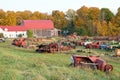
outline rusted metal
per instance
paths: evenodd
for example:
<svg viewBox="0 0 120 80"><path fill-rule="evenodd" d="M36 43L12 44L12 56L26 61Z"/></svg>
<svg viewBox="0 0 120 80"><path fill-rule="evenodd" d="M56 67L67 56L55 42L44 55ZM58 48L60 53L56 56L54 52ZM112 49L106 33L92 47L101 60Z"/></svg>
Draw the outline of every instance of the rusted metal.
<svg viewBox="0 0 120 80"><path fill-rule="evenodd" d="M80 67L85 67L95 69L97 69L102 71L109 72L113 70L113 66L109 64L106 64L106 62L98 56L83 56L77 55L73 55L71 58L72 61L71 64L72 65L75 67L79 66Z"/></svg>
<svg viewBox="0 0 120 80"><path fill-rule="evenodd" d="M20 47L25 47L26 45L26 39L22 38L18 39L14 39L12 43L12 45L14 45Z"/></svg>
<svg viewBox="0 0 120 80"><path fill-rule="evenodd" d="M53 53L57 51L58 51L59 48L57 43L51 43L49 44L42 44L38 46L37 45L38 49L37 48L36 52L44 52Z"/></svg>

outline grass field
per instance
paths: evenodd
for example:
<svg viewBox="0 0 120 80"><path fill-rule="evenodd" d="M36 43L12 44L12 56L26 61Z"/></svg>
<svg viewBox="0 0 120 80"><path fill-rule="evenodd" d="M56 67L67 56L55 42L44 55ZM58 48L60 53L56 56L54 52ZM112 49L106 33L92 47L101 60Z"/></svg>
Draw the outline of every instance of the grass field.
<svg viewBox="0 0 120 80"><path fill-rule="evenodd" d="M115 53L113 52L108 52L100 50L86 50L81 47L78 47L77 50L83 50L87 52L76 52L76 50L65 52L58 52L54 54L44 53L40 54L35 52L35 50L31 50L22 48L16 47L12 45L10 40L8 40L4 43L0 43L0 80L120 80L120 57L110 57ZM71 61L70 62L70 57L72 54L89 55L94 55L92 54L99 55L108 63L113 65L114 69L113 71L108 74L98 70L84 69L77 68L71 67L69 65ZM108 54L109 56L105 56L105 54ZM89 53L90 52L92 53Z"/></svg>

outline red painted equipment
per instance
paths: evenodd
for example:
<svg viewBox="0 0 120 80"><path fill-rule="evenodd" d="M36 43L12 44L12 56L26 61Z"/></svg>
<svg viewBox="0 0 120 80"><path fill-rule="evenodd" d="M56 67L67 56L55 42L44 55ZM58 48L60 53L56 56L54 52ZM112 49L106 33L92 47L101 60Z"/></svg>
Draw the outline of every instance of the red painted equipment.
<svg viewBox="0 0 120 80"><path fill-rule="evenodd" d="M19 38L21 39L14 39L12 43L12 45L14 45L20 47L25 47L26 46L26 42L24 38Z"/></svg>
<svg viewBox="0 0 120 80"><path fill-rule="evenodd" d="M84 48L90 48L90 49L94 48L95 49L99 49L101 43L99 42L93 42L84 46L86 47Z"/></svg>
<svg viewBox="0 0 120 80"><path fill-rule="evenodd" d="M106 64L106 62L104 60L97 56L88 56L90 57L86 56L74 55L71 57L72 61L71 65L75 66L74 67L78 66L83 67L88 67L94 69L103 70L101 71L109 72L113 70L113 66L109 64Z"/></svg>

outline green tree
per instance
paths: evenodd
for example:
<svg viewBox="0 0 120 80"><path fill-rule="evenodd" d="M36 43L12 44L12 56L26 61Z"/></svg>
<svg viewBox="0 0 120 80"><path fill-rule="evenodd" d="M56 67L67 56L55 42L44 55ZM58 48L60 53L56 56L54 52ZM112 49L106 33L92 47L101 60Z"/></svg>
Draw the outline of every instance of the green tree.
<svg viewBox="0 0 120 80"><path fill-rule="evenodd" d="M110 20L111 22L111 20L114 16L114 14L107 8L102 8L101 11L101 20L104 21L105 20L108 24Z"/></svg>
<svg viewBox="0 0 120 80"><path fill-rule="evenodd" d="M21 34L19 34L18 37L21 38L24 36Z"/></svg>
<svg viewBox="0 0 120 80"><path fill-rule="evenodd" d="M3 33L0 33L0 38L4 38L4 37Z"/></svg>
<svg viewBox="0 0 120 80"><path fill-rule="evenodd" d="M69 9L66 13L66 18L69 22L67 26L68 28L69 34L70 34L74 33L75 29L75 22L77 18L77 14L76 13L73 9Z"/></svg>
<svg viewBox="0 0 120 80"><path fill-rule="evenodd" d="M27 30L27 36L28 38L32 38L33 36L33 31L31 30Z"/></svg>
<svg viewBox="0 0 120 80"><path fill-rule="evenodd" d="M77 15L77 14L73 9L69 9L66 13L66 18L71 21L71 20L74 21L76 19Z"/></svg>
<svg viewBox="0 0 120 80"><path fill-rule="evenodd" d="M120 27L120 8L119 6L118 11L115 17L116 20L115 21L118 27Z"/></svg>
<svg viewBox="0 0 120 80"><path fill-rule="evenodd" d="M85 27L82 26L80 27L75 28L75 32L79 35L83 36L87 35L87 29L86 31Z"/></svg>

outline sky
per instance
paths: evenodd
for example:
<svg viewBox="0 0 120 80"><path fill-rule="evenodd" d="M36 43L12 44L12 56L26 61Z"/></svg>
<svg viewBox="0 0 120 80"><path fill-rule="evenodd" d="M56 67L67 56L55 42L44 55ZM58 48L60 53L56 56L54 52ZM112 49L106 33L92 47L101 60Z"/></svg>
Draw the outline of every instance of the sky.
<svg viewBox="0 0 120 80"><path fill-rule="evenodd" d="M69 9L71 9L75 10L79 9L83 6L90 7L98 7L99 9L103 8L107 8L110 9L115 15L117 12L117 10L120 6L120 0L0 0L0 9L3 9L5 11L19 11L29 10L33 12L38 11L44 13L50 13L54 10L57 10L65 12Z"/></svg>

